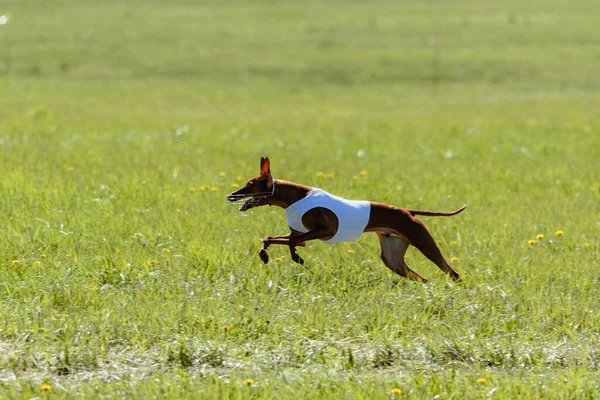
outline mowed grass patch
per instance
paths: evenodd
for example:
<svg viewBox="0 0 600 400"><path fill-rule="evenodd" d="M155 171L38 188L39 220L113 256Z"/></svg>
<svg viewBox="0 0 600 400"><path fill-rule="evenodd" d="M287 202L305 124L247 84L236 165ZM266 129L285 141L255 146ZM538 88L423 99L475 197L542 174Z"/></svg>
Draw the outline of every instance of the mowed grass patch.
<svg viewBox="0 0 600 400"><path fill-rule="evenodd" d="M600 199L597 74L593 50L598 7L592 2L542 4L547 11L515 2L498 5L463 2L437 6L403 2L303 4L288 3L168 4L132 2L124 5L64 1L52 7L33 1L7 3L8 24L0 26L1 53L0 140L0 299L0 393L15 398L39 397L43 383L51 384L51 397L388 398L398 388L406 398L441 397L593 398L598 396L598 205ZM465 280L458 286L416 251L409 251L408 264L432 281L424 286L396 278L380 261L377 241L373 235L335 246L314 242L299 251L307 264L293 264L285 247L271 246L269 265L263 265L257 254L262 236L287 233L283 211L266 207L240 215L224 196L258 172L259 156L270 156L274 177L320 187L338 195L421 209L451 211L468 202L468 210L453 218L424 218L446 257Z"/></svg>

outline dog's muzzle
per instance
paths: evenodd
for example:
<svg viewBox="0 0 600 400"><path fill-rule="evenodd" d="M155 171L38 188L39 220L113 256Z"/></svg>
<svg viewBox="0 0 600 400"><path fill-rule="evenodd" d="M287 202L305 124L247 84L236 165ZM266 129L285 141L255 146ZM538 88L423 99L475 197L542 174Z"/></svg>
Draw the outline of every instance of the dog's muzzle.
<svg viewBox="0 0 600 400"><path fill-rule="evenodd" d="M227 196L227 200L231 202L240 202L245 199L239 208L239 211L245 211L251 208L255 205L256 201L256 200L252 194L238 194L234 193L232 193Z"/></svg>

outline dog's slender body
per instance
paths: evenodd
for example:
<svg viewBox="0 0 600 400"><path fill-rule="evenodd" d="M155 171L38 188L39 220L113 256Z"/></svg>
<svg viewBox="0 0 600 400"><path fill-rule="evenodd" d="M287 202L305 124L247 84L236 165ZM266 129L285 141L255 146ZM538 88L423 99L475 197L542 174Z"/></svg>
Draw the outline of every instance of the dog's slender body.
<svg viewBox="0 0 600 400"><path fill-rule="evenodd" d="M413 245L454 280L460 280L459 276L446 261L425 225L415 217L416 215L431 216L449 216L457 214L465 209L466 205L456 211L448 213L405 209L381 203L369 202L370 209L368 221L362 232L377 232L381 248L381 257L385 265L397 274L410 279L425 282L427 280L407 266L404 256L409 245ZM295 183L272 178L270 171L270 163L268 158L261 158L261 174L252 179L242 188L227 196L228 200L233 201L247 199L240 208L240 212L252 208L267 205L277 206L286 209L310 194L313 188ZM290 228L291 232L286 235L265 237L262 241L262 245L259 255L265 264L269 260L267 250L271 244L289 245L292 260L302 265L304 261L296 252L296 247L304 247L307 241L318 239L328 240L334 237L338 230L339 223L337 215L328 208L315 207L302 214L302 223L307 231L303 232Z"/></svg>

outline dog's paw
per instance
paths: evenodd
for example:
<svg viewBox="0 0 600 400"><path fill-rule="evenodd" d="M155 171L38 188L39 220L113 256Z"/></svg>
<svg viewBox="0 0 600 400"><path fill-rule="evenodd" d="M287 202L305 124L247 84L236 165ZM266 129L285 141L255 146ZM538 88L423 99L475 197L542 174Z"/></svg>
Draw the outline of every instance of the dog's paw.
<svg viewBox="0 0 600 400"><path fill-rule="evenodd" d="M292 259L293 261L302 265L304 264L304 260L297 254L296 253L292 254Z"/></svg>
<svg viewBox="0 0 600 400"><path fill-rule="evenodd" d="M261 259L264 263L265 264L267 264L269 260L269 257L267 253L266 249L261 249L259 253L259 255Z"/></svg>

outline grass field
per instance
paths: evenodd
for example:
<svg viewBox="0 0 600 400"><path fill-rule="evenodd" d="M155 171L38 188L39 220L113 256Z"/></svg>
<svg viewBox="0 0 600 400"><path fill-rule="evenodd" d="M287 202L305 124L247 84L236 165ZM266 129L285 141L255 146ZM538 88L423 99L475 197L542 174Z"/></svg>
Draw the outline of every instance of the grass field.
<svg viewBox="0 0 600 400"><path fill-rule="evenodd" d="M7 20L0 29L0 398L225 398L329 399L600 398L600 79L599 3L595 1L306 1L60 1L4 0L0 7ZM258 173L260 156L270 156L274 177L319 187L348 198L375 200L411 208L451 211L468 202L467 211L453 218L422 218L465 282L457 286L417 251L409 250L409 265L432 282L422 285L397 278L381 263L375 235L334 246L314 242L299 251L306 265L293 264L286 248L271 246L268 266L257 258L261 237L287 233L283 210L265 207L242 215L226 204L225 195Z"/></svg>

